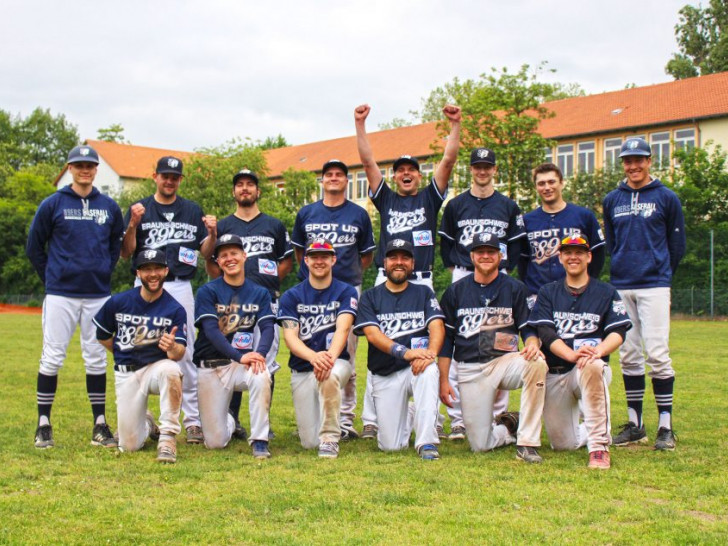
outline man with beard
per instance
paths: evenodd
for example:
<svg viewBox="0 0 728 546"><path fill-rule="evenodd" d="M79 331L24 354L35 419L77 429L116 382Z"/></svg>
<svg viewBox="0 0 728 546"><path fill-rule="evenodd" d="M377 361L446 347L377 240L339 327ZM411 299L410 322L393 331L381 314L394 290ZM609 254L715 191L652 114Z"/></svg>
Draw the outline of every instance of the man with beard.
<svg viewBox="0 0 728 546"><path fill-rule="evenodd" d="M337 260L336 250L329 241L317 240L308 244L304 258L308 271L307 278L283 294L277 320L282 324L284 338L291 354L290 359L292 395L300 440L303 447L307 449L318 447L318 456L324 458L338 458L342 426L340 421L342 389L353 372L353 368L347 346L347 339L357 311L358 292L352 286L333 277L333 269Z"/></svg>
<svg viewBox="0 0 728 546"><path fill-rule="evenodd" d="M544 387L547 365L539 349L540 344L535 332L528 324L527 289L521 282L500 271L501 259L500 242L496 235L488 232L476 235L470 248L471 260L475 268L474 274L463 278L446 289L441 301L445 319L447 336L438 363L440 370L440 396L443 403L450 406L453 394L448 379L449 367L453 359L459 363L458 375L463 416L469 442L473 451L486 451L515 442L517 446L516 457L529 463L541 463L542 459L536 449L540 444L541 420L544 401ZM514 390L522 387L520 418L494 424L493 406L496 390ZM518 333L524 340L524 350L518 351Z"/></svg>
<svg viewBox="0 0 728 546"><path fill-rule="evenodd" d="M216 239L216 217L204 216L199 205L177 195L183 175L183 163L178 158L166 156L159 159L153 178L157 188L154 194L132 205L125 217L126 230L122 243L121 256L125 258L134 257L144 248L152 248L165 252L170 273L164 287L186 310L188 322L187 326L188 344L187 351L179 363L183 373L183 391L182 408L188 443L198 444L203 441L197 398L197 369L193 363L192 352L194 337L194 300L191 283L197 271L197 250L206 259L213 253Z"/></svg>
<svg viewBox="0 0 728 546"><path fill-rule="evenodd" d="M368 363L371 379L371 392L378 430L377 436L379 448L385 451L406 449L413 426L409 413L409 398L414 397L414 415L415 449L423 460L439 459L438 445L439 439L435 428L438 414L438 369L434 362L444 340L443 315L434 293L429 287L410 283L409 279L415 267L414 248L410 240L392 239L386 245L384 263L387 281L363 293L355 328L357 335L365 335L369 343Z"/></svg>
<svg viewBox="0 0 728 546"><path fill-rule="evenodd" d="M258 203L261 194L257 174L245 168L234 175L232 194L237 204L236 212L218 221L217 229L218 237L230 233L240 236L243 242L247 258L245 262L245 277L268 290L271 297L271 310L277 314L281 283L291 270L293 262L293 249L286 229L281 221L260 211ZM281 367L276 360L280 338L280 327L275 324L274 337L271 349L266 356L266 363L271 376L271 389L275 384L275 372ZM236 422L236 430L234 436L241 439L246 439L246 432L239 422L239 415L242 393L234 390L231 401L230 410ZM221 276L221 271L214 260L208 259L206 263L208 275L213 279ZM259 336L259 329L256 327L256 340Z"/></svg>
<svg viewBox="0 0 728 546"><path fill-rule="evenodd" d="M176 436L180 431L179 417L182 394L182 374L177 362L186 352L186 310L162 287L168 271L165 254L160 250L148 249L139 252L135 261L136 274L142 286L111 296L94 318L99 342L114 355L119 447L123 452L140 450L147 438L158 440L157 460L164 463L176 463ZM149 394L159 394L160 412L159 427L147 407Z"/></svg>

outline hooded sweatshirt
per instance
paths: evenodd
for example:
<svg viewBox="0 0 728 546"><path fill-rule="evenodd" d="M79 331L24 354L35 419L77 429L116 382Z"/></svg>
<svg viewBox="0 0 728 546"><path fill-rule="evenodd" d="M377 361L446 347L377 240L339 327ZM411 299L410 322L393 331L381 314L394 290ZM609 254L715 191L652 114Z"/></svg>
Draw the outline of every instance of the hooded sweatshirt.
<svg viewBox="0 0 728 546"><path fill-rule="evenodd" d="M657 179L653 179L650 183L639 189L632 188L623 180L615 190L607 195L603 202L604 224L608 250L611 255L611 282L616 288L631 289L669 287L679 263L685 253L686 239L684 220L681 204L676 194L665 186Z"/></svg>

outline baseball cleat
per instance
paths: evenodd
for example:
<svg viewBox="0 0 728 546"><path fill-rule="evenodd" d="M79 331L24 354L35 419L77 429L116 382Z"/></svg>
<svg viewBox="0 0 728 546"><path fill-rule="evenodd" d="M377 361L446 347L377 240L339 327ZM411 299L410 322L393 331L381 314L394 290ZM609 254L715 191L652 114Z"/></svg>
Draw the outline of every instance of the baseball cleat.
<svg viewBox="0 0 728 546"><path fill-rule="evenodd" d="M51 425L43 425L37 427L35 437L35 447L43 449L48 448L54 447L53 433Z"/></svg>
<svg viewBox="0 0 728 546"><path fill-rule="evenodd" d="M160 430L156 423L154 417L150 411L146 411L146 419L149 431L149 438L153 441L158 441L160 436Z"/></svg>
<svg viewBox="0 0 728 546"><path fill-rule="evenodd" d="M263 440L254 440L252 443L253 457L257 459L266 459L271 458L271 454L268 448L268 442Z"/></svg>
<svg viewBox="0 0 728 546"><path fill-rule="evenodd" d="M502 425L506 427L510 435L517 436L517 431L518 431L520 415L519 412L503 412L495 417L495 423L498 425Z"/></svg>
<svg viewBox="0 0 728 546"><path fill-rule="evenodd" d="M598 469L605 470L611 468L610 454L606 451L594 451L589 453L588 469Z"/></svg>
<svg viewBox="0 0 728 546"><path fill-rule="evenodd" d="M443 439L448 438L448 436L444 431L444 429L442 425L437 425L436 428L436 432L438 436L439 439Z"/></svg>
<svg viewBox="0 0 728 546"><path fill-rule="evenodd" d="M655 450L668 451L672 451L675 449L677 437L672 430L665 427L659 427L657 434L657 438L654 447Z"/></svg>
<svg viewBox="0 0 728 546"><path fill-rule="evenodd" d="M612 440L612 446L622 447L632 444L644 444L648 442L648 438L645 429L644 424L640 427L630 421L622 426L621 431Z"/></svg>
<svg viewBox="0 0 728 546"><path fill-rule="evenodd" d="M432 444L424 444L418 449L418 453L421 459L426 460L436 460L440 458L440 456L436 445Z"/></svg>
<svg viewBox="0 0 728 546"><path fill-rule="evenodd" d="M466 436L466 430L464 426L458 425L451 428L451 433L446 437L450 440L464 440Z"/></svg>
<svg viewBox="0 0 728 546"><path fill-rule="evenodd" d="M235 428L232 434L232 437L243 441L247 439L247 430L241 424L238 420L233 417L235 421Z"/></svg>
<svg viewBox="0 0 728 546"><path fill-rule="evenodd" d="M339 444L336 442L322 442L319 447L318 454L319 458L337 458L339 453Z"/></svg>
<svg viewBox="0 0 728 546"><path fill-rule="evenodd" d="M187 442L189 444L199 444L203 443L204 439L203 432L200 426L193 425L186 428Z"/></svg>
<svg viewBox="0 0 728 546"><path fill-rule="evenodd" d="M364 426L362 432L360 436L361 439L376 439L378 431L378 427L376 425L368 424Z"/></svg>
<svg viewBox="0 0 728 546"><path fill-rule="evenodd" d="M156 460L161 463L167 463L171 464L176 462L176 441L174 437L169 438L171 439L166 439L159 442L157 449L157 456Z"/></svg>
<svg viewBox="0 0 728 546"><path fill-rule="evenodd" d="M535 464L540 464L543 460L536 448L531 446L517 446L516 451L516 458L528 463Z"/></svg>
<svg viewBox="0 0 728 546"><path fill-rule="evenodd" d="M92 445L110 448L114 448L118 447L118 443L111 431L109 425L106 423L99 423L94 426L92 436L91 445Z"/></svg>
<svg viewBox="0 0 728 546"><path fill-rule="evenodd" d="M354 429L352 425L347 423L348 424L341 424L341 441L345 441L354 440L359 438L358 432Z"/></svg>

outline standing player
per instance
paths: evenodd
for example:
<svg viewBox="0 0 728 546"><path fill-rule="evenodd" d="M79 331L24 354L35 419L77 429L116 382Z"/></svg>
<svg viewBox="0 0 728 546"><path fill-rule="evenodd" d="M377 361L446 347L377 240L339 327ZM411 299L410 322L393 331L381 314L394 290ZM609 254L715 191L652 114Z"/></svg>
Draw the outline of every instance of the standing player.
<svg viewBox="0 0 728 546"><path fill-rule="evenodd" d="M121 211L116 203L93 187L99 161L97 152L89 146L78 146L69 151L68 168L73 180L71 184L60 189L41 203L30 227L26 250L27 255L44 284L46 295L43 306L43 348L37 382L38 425L35 436L35 446L39 448L54 447L54 441L50 418L58 381L58 374L64 362L68 345L78 324L81 329L81 348L86 370L86 385L94 420L91 444L114 448L116 444L105 418L106 380L106 356L104 348L96 340L92 318L110 295L111 274L119 257L123 225Z"/></svg>
<svg viewBox="0 0 728 546"><path fill-rule="evenodd" d="M186 313L180 304L162 288L168 270L163 251L150 249L138 253L135 263L136 274L142 285L110 297L94 319L97 340L114 354L119 446L123 451L136 451L142 447L147 438L158 440L157 460L164 463L176 463L176 435L180 432L179 417L182 394L182 374L176 361L183 357L186 349ZM160 426L158 427L147 407L149 394L158 394L160 398Z"/></svg>
<svg viewBox="0 0 728 546"><path fill-rule="evenodd" d="M249 441L252 445L254 457L258 459L271 458L268 446L271 381L265 358L272 344L275 318L270 307L270 296L267 290L251 282L246 282L244 265L246 258L243 240L235 234L225 234L218 239L215 248L215 257L223 275L199 288L195 303L195 324L200 329L195 343L194 362L199 368L199 403L205 446L211 449L223 448L228 444L236 427L234 417L228 412L232 391L250 390L249 403L251 432ZM254 338L255 326L260 327L260 336L256 346Z"/></svg>
<svg viewBox="0 0 728 546"><path fill-rule="evenodd" d="M551 163L543 163L533 170L533 180L542 205L524 216L524 222L530 248L521 257L519 264L519 276L528 288L531 295L536 295L543 285L563 278L566 274L559 258L560 241L569 236L583 236L592 242L590 252L592 257L587 270L590 277L598 278L604 263L606 247L602 231L593 212L585 208L566 202L562 195L564 187L563 175L559 167Z"/></svg>
<svg viewBox="0 0 728 546"><path fill-rule="evenodd" d="M310 242L305 251L304 262L308 271L308 277L282 296L278 319L283 327L284 337L291 354L290 359L292 394L299 435L303 447L307 449L318 447L318 456L325 458L337 458L339 451L339 440L342 434L340 419L343 389L353 372L353 368L347 346L347 339L356 314L358 294L354 287L333 277L333 269L337 260L336 251L330 242L322 240Z"/></svg>
<svg viewBox="0 0 728 546"><path fill-rule="evenodd" d="M435 429L438 415L438 371L435 360L444 338L443 315L433 291L428 287L407 282L415 266L413 245L409 240L393 239L386 246L384 262L387 281L363 293L355 330L360 335L365 335L369 343L368 363L371 379L371 392L378 430L377 436L379 448L386 451L406 449L412 429L409 412L409 397L414 397L414 416L415 448L422 459L429 460L440 459L437 447L439 440Z"/></svg>
<svg viewBox="0 0 728 546"><path fill-rule="evenodd" d="M167 156L159 160L153 178L157 188L154 194L132 205L125 217L126 228L121 253L123 258L135 257L145 247L164 251L170 271L164 287L185 309L188 319L187 332L188 344L185 356L179 362L183 375L183 393L182 408L188 443L201 443L203 439L200 423L197 399L197 370L192 361L192 350L194 339L194 299L190 280L195 276L197 268L197 250L206 258L212 254L216 239L216 217L204 216L199 205L176 195L183 176L183 165L180 159Z"/></svg>
<svg viewBox="0 0 728 546"><path fill-rule="evenodd" d="M486 451L511 443L517 442L517 458L529 463L541 463L542 459L536 449L540 444L541 421L544 399L544 383L548 367L539 350L539 340L532 328L528 326L527 290L522 283L499 271L501 263L500 243L496 235L487 232L476 235L471 246L471 260L475 268L474 274L463 278L446 289L441 302L445 318L447 337L438 361L440 369L440 397L444 404L451 405L452 391L447 377L452 358L459 363L458 375L463 416L469 442L473 451ZM493 405L497 389L512 390L522 387L520 420L513 414L503 414L494 426ZM524 340L524 350L518 351L518 333Z"/></svg>
<svg viewBox="0 0 728 546"><path fill-rule="evenodd" d="M588 267L593 258L588 241L583 235L565 237L560 243L558 257L566 273L565 279L549 283L541 288L529 322L538 332L549 369L546 379L546 391L544 409L544 422L553 450L574 450L586 445L589 453L588 468L610 469L610 405L609 386L612 374L608 364L609 355L621 345L631 324L622 301L614 287L589 276ZM584 423L579 424L580 400L583 404Z"/></svg>
<svg viewBox="0 0 728 546"><path fill-rule="evenodd" d="M259 179L256 173L244 168L233 176L233 188L232 193L237 205L236 211L218 222L217 229L218 237L231 232L241 237L247 257L245 264L245 279L252 281L268 290L271 297L271 310L277 314L281 282L292 269L293 251L287 231L281 221L259 211L258 200L260 196ZM267 366L271 376L273 389L275 383L274 374L280 367L276 360L280 337L279 328L276 324L273 343L266 357ZM234 390L230 408L236 423L236 437L245 439L246 433L239 423L238 417L241 403L242 393ZM213 280L222 274L215 260L207 259L206 264L208 274ZM259 328L255 335L259 338Z"/></svg>
<svg viewBox="0 0 728 546"><path fill-rule="evenodd" d="M673 401L674 373L668 347L670 320L670 288L672 279L686 248L686 238L681 204L677 196L657 179L650 176L651 148L642 138L630 138L623 143L620 154L626 178L604 199L603 208L607 247L611 255L611 282L620 292L633 326L619 352L627 400L629 421L612 441L615 446L648 442L642 416L642 409L645 386L645 362L651 367L650 374L659 416L657 438L654 448L658 450L675 450L675 440L671 417Z"/></svg>
<svg viewBox="0 0 728 546"><path fill-rule="evenodd" d="M361 291L363 271L371 265L375 246L371 221L366 211L346 198L348 166L336 159L331 159L324 164L322 170L323 199L303 207L296 216L292 236L292 240L300 266L299 279L305 280L308 274L308 269L304 259L304 250L312 241L323 240L330 242L336 250L336 260L333 270L333 277L355 287L358 295ZM341 413L343 439L352 439L358 436L353 426L354 412L356 405L356 380L355 363L357 339L353 334L349 336L347 351L352 368L352 373L344 390Z"/></svg>
<svg viewBox="0 0 728 546"><path fill-rule="evenodd" d="M442 219L439 232L441 236L441 254L444 266L451 270L453 283L472 273L474 268L470 258L470 249L474 236L480 233L494 233L498 238L505 268L511 271L518 262L525 239L525 233L520 209L514 201L494 189L494 178L497 172L496 154L488 148L476 148L471 151L470 162L472 181L470 190L462 193L450 201L445 208ZM463 440L466 433L462 418L457 380L457 361L451 364L449 381L454 394L452 404L448 411L451 422L450 440ZM508 391L499 391L494 408L494 414L500 414L508 409Z"/></svg>

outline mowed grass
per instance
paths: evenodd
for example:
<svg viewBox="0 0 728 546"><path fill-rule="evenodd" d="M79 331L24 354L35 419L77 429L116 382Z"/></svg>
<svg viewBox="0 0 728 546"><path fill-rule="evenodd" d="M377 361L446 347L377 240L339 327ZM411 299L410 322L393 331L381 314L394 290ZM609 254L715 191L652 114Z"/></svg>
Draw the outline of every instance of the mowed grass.
<svg viewBox="0 0 728 546"><path fill-rule="evenodd" d="M36 451L33 445L37 364L41 348L40 317L0 314L0 343L2 360L0 448L0 543L177 543L382 544L565 543L725 543L728 535L728 482L726 468L728 425L728 337L725 323L673 321L672 352L677 372L675 426L680 440L673 454L652 451L657 417L650 385L644 406L650 445L612 451L613 468L607 472L586 470L586 451L557 453L542 447L543 465L529 466L515 459L513 446L484 454L471 454L467 442L442 442L440 461L421 462L412 449L394 454L379 453L375 442L360 440L343 444L338 460L319 460L314 451L305 451L292 435L295 425L287 367L278 373L271 421L278 437L271 444L273 459L255 462L246 443L234 440L224 451L210 451L201 446L188 446L180 439L177 465L164 466L155 462L155 447L149 444L143 451L131 454L90 446L91 416L77 336L72 343L53 409L56 448ZM623 387L617 362L613 362L612 415L614 428L627 419ZM366 342L360 344L358 363L360 403L364 388ZM112 371L108 376L108 418L116 422ZM283 350L278 361L287 361Z"/></svg>

